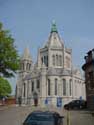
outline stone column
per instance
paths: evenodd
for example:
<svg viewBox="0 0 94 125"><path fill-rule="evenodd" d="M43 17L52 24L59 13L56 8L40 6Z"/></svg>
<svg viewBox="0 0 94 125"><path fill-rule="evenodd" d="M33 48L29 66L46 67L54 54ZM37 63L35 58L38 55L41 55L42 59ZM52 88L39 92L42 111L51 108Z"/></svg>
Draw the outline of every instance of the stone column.
<svg viewBox="0 0 94 125"><path fill-rule="evenodd" d="M30 83L28 79L27 84L27 102L29 105L30 101L30 97L29 99L30 95L30 86L29 88L30 84L29 86Z"/></svg>
<svg viewBox="0 0 94 125"><path fill-rule="evenodd" d="M27 104L27 80L25 83L25 104Z"/></svg>
<svg viewBox="0 0 94 125"><path fill-rule="evenodd" d="M46 76L46 69L44 68L42 69L41 78L41 93L40 94L42 98L41 99L41 104L44 105L44 101L46 98L46 94L47 96L46 92L47 88L46 90L47 85L46 81L47 83Z"/></svg>

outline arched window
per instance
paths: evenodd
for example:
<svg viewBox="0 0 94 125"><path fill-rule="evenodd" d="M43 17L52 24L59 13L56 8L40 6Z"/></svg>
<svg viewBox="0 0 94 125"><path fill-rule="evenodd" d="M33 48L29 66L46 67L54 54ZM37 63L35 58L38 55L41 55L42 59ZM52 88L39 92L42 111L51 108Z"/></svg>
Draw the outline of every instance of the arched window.
<svg viewBox="0 0 94 125"><path fill-rule="evenodd" d="M34 81L32 81L32 91L34 91Z"/></svg>
<svg viewBox="0 0 94 125"><path fill-rule="evenodd" d="M55 66L55 56L54 54L52 58L54 59L52 59L53 61L53 66Z"/></svg>
<svg viewBox="0 0 94 125"><path fill-rule="evenodd" d="M44 56L44 62L45 66L48 66L48 56Z"/></svg>
<svg viewBox="0 0 94 125"><path fill-rule="evenodd" d="M49 92L51 91L50 88L50 79L48 79L48 95L50 96L51 93Z"/></svg>
<svg viewBox="0 0 94 125"><path fill-rule="evenodd" d="M23 97L25 97L25 82L23 85Z"/></svg>
<svg viewBox="0 0 94 125"><path fill-rule="evenodd" d="M67 80L63 79L63 94L65 97L66 93L66 81Z"/></svg>
<svg viewBox="0 0 94 125"><path fill-rule="evenodd" d="M26 68L26 70L29 70L29 63L27 63Z"/></svg>
<svg viewBox="0 0 94 125"><path fill-rule="evenodd" d="M43 64L43 56L41 59L41 64Z"/></svg>
<svg viewBox="0 0 94 125"><path fill-rule="evenodd" d="M37 80L37 86L36 86L38 90L40 87L40 82L41 81Z"/></svg>
<svg viewBox="0 0 94 125"><path fill-rule="evenodd" d="M29 64L29 71L31 68L31 64Z"/></svg>
<svg viewBox="0 0 94 125"><path fill-rule="evenodd" d="M44 63L46 67L46 56L44 56Z"/></svg>
<svg viewBox="0 0 94 125"><path fill-rule="evenodd" d="M46 56L46 65L48 68L48 56Z"/></svg>
<svg viewBox="0 0 94 125"><path fill-rule="evenodd" d="M56 66L58 66L58 55L56 55Z"/></svg>
<svg viewBox="0 0 94 125"><path fill-rule="evenodd" d="M62 66L62 57L63 56L59 55L59 60L58 58L59 63L58 61L59 66Z"/></svg>
<svg viewBox="0 0 94 125"><path fill-rule="evenodd" d="M69 83L69 93L71 97L72 94L72 80L70 78Z"/></svg>
<svg viewBox="0 0 94 125"><path fill-rule="evenodd" d="M55 79L55 95L57 95L57 79Z"/></svg>

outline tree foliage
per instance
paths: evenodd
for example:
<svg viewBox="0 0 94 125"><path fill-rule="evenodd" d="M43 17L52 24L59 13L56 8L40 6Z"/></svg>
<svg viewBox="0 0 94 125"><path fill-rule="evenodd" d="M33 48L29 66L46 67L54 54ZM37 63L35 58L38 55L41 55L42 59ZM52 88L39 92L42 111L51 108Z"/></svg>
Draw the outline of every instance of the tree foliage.
<svg viewBox="0 0 94 125"><path fill-rule="evenodd" d="M19 67L19 59L18 52L14 44L14 40L10 34L10 32L6 30L3 29L3 26L1 22L0 25L0 76L6 77L10 77L14 76L14 72L15 74Z"/></svg>
<svg viewBox="0 0 94 125"><path fill-rule="evenodd" d="M5 96L9 96L7 95L11 94L12 90L10 85L8 81L9 80L7 80L2 77L0 77L0 97Z"/></svg>

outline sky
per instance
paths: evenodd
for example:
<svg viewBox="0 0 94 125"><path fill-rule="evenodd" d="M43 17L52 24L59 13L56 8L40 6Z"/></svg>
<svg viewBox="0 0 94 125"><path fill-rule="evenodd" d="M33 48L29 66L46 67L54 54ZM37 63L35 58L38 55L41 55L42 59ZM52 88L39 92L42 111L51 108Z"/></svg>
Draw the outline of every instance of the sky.
<svg viewBox="0 0 94 125"><path fill-rule="evenodd" d="M12 36L15 40L15 44L17 47L19 53L21 56L24 50L26 46L27 47L28 47L32 56L32 60L36 61L37 53L37 49L46 43L47 40L51 30L51 24L53 20L55 20L57 25L58 30L60 37L64 39L64 43L66 47L72 48L72 52L73 64L78 67L81 68L85 61L84 62L84 57L88 51L94 48L94 0L0 0L0 22L2 22L4 27L4 29L8 29L12 35ZM18 78L11 78L10 80L12 87L13 91L12 94L16 93L15 92L16 80Z"/></svg>

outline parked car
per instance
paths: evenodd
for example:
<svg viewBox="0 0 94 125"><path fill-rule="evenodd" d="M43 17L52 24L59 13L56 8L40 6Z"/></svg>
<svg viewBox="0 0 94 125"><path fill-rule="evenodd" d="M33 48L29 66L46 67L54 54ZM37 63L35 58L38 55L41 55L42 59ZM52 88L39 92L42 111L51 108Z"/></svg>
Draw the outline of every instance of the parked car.
<svg viewBox="0 0 94 125"><path fill-rule="evenodd" d="M69 103L64 105L64 108L67 109L85 109L87 106L87 102L84 100L74 100L70 102Z"/></svg>
<svg viewBox="0 0 94 125"><path fill-rule="evenodd" d="M63 116L60 116L60 114L56 112L46 111L42 112L44 111L35 111L30 114L28 116L24 122L23 125L63 125Z"/></svg>

